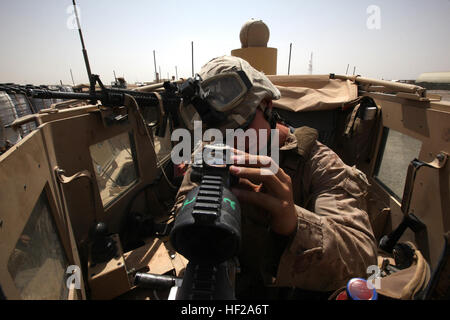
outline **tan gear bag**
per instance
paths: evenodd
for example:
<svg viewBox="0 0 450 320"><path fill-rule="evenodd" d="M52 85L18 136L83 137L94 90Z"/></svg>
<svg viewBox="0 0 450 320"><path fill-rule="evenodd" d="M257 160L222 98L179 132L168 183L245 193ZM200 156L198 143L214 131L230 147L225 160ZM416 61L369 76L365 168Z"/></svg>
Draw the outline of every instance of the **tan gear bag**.
<svg viewBox="0 0 450 320"><path fill-rule="evenodd" d="M431 277L430 272L430 268L427 262L419 250L411 242L407 242L414 250L414 261L411 266L391 274L380 279L380 288L376 290L378 294L389 298L403 300L411 300L415 298L418 293L423 291L426 289Z"/></svg>

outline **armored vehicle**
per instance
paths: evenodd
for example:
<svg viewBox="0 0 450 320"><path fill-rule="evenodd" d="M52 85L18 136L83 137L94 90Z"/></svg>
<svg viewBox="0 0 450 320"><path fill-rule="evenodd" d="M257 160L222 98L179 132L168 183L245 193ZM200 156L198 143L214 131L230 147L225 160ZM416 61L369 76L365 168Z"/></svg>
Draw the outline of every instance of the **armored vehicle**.
<svg viewBox="0 0 450 320"><path fill-rule="evenodd" d="M172 207L186 167L172 164L171 151L174 146L170 134L177 128L193 129L194 111L184 104L177 90L184 80L140 87L131 91L94 86L87 92L56 92L43 88L2 85L0 100L3 115L0 163L0 281L2 297L8 299L173 299L184 278L188 259L175 250L169 238L175 219ZM319 131L319 140L337 153L346 163L364 172L370 185L367 212L379 246L379 265L367 274L366 280L381 280L381 286L376 287L380 299L449 299L449 254L448 243L450 224L450 168L448 157L450 150L450 103L416 85L367 78L357 75L328 74L324 75L268 75L281 93L281 99L274 102L274 108L284 122L294 128L309 126ZM256 68L263 71L273 69L274 50L246 40L247 45L232 54L242 56ZM73 100L50 101L55 96ZM36 100L41 99L45 106L37 107ZM321 293L322 298L335 297ZM5 110L15 110L7 115Z"/></svg>

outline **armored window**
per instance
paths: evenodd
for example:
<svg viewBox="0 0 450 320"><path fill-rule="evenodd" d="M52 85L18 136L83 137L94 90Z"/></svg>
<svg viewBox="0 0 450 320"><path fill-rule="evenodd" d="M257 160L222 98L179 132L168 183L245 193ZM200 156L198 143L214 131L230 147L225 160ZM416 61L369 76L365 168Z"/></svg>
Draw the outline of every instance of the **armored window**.
<svg viewBox="0 0 450 320"><path fill-rule="evenodd" d="M138 180L138 176L137 163L135 153L134 140L131 133L124 133L90 146L90 152L95 172L101 198L102 202L105 207L134 185Z"/></svg>
<svg viewBox="0 0 450 320"><path fill-rule="evenodd" d="M19 291L21 298L27 300L48 300L67 299L68 293L68 289L66 285L66 269L68 265L67 260L53 221L45 191L40 196L17 242L15 247L8 260L8 270L12 277L16 287Z"/></svg>
<svg viewBox="0 0 450 320"><path fill-rule="evenodd" d="M422 142L411 137L391 129L385 127L383 133L383 138L375 174L376 179L395 197L399 200L402 199L408 166L411 161L418 157L422 146Z"/></svg>
<svg viewBox="0 0 450 320"><path fill-rule="evenodd" d="M148 127L150 132L152 133L157 160L158 166L163 164L170 158L170 154L172 149L171 134L170 128L171 126L170 119L167 119L167 123L165 125L165 132L158 132L163 130L164 123L159 122L162 120L161 115L156 108L145 108L143 111L143 116ZM162 137L158 136L158 133L162 133L165 135Z"/></svg>
<svg viewBox="0 0 450 320"><path fill-rule="evenodd" d="M156 156L157 156L158 165L162 165L165 161L169 159L171 152L172 148L171 135L170 131L169 126L167 126L166 131L164 137L160 137L156 135L156 129L154 132L154 140Z"/></svg>

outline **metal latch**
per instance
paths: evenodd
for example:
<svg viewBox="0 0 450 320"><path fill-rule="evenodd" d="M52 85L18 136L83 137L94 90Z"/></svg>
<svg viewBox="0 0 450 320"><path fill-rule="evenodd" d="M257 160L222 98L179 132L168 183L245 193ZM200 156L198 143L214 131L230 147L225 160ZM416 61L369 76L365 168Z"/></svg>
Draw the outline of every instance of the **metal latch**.
<svg viewBox="0 0 450 320"><path fill-rule="evenodd" d="M86 170L80 171L69 177L65 176L65 170L61 169L60 167L56 166L54 170L56 177L59 183L59 187L58 188L62 199L65 199L63 189L63 184L67 184L72 182L80 178L88 178L91 190L91 193L93 210L97 215L97 208L96 191L95 193L96 188L93 177L90 171Z"/></svg>
<svg viewBox="0 0 450 320"><path fill-rule="evenodd" d="M59 182L65 184L69 183L79 178L85 177L91 179L92 179L92 175L91 175L90 171L87 170L81 171L69 177L65 176L65 170L62 169L58 167L55 167L54 170Z"/></svg>

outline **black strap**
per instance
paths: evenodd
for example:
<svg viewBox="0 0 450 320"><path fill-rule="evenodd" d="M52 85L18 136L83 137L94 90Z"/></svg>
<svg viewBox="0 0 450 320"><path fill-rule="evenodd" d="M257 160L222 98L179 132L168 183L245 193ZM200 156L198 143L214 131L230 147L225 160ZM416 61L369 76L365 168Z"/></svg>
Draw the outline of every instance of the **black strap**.
<svg viewBox="0 0 450 320"><path fill-rule="evenodd" d="M244 71L237 71L237 73L243 81L247 88L247 90L249 90L251 89L253 85Z"/></svg>

